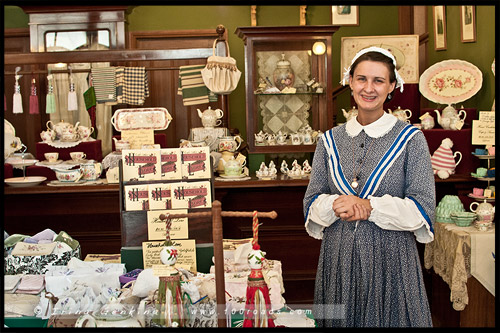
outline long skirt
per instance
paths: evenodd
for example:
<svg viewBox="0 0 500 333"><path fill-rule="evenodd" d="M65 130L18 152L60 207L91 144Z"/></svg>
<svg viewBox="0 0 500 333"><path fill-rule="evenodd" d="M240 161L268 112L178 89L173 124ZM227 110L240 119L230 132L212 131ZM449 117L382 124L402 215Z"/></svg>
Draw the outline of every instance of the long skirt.
<svg viewBox="0 0 500 333"><path fill-rule="evenodd" d="M338 220L325 229L320 254L315 286L313 313L318 325L322 327L432 327L432 322L428 301L423 280L421 266L413 232L384 230L369 221L349 222Z"/></svg>

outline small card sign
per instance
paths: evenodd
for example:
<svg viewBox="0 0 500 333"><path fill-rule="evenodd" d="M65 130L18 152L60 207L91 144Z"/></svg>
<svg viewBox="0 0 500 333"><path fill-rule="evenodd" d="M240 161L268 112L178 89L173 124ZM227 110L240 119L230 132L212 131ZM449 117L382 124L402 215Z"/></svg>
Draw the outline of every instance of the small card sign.
<svg viewBox="0 0 500 333"><path fill-rule="evenodd" d="M138 184L136 185L128 185L124 186L124 192L125 210L128 211L149 210L149 184Z"/></svg>
<svg viewBox="0 0 500 333"><path fill-rule="evenodd" d="M188 239L184 240L172 240L174 246L178 251L178 257L176 265L187 265L190 267L190 271L196 272L196 253L195 240ZM160 259L160 253L164 246L164 240L160 241L142 242L143 250L143 259L144 269L151 268L155 265L161 265L162 263Z"/></svg>
<svg viewBox="0 0 500 333"><path fill-rule="evenodd" d="M142 180L161 180L161 158L159 149L128 149L122 151L123 175L123 180L128 181L133 179Z"/></svg>
<svg viewBox="0 0 500 333"><path fill-rule="evenodd" d="M173 183L171 188L173 196L172 199L172 209L187 209L204 208L208 208L212 206L211 190L211 186L210 181L201 181L197 182L185 182Z"/></svg>
<svg viewBox="0 0 500 333"><path fill-rule="evenodd" d="M479 114L479 120L485 122L495 122L495 112L493 111L480 111Z"/></svg>
<svg viewBox="0 0 500 333"><path fill-rule="evenodd" d="M149 200L149 209L153 210L172 209L172 200L171 185L167 183L156 183L154 184L149 184L148 188Z"/></svg>
<svg viewBox="0 0 500 333"><path fill-rule="evenodd" d="M495 122L491 121L473 120L472 123L472 145L495 145ZM494 121L494 116L493 119Z"/></svg>
<svg viewBox="0 0 500 333"><path fill-rule="evenodd" d="M169 148L160 150L161 158L161 179L164 180L178 179L182 179L181 166L181 161L180 148Z"/></svg>
<svg viewBox="0 0 500 333"><path fill-rule="evenodd" d="M144 145L150 145L154 144L154 129L137 129L135 130L121 130L121 139L130 143L130 149L140 149Z"/></svg>
<svg viewBox="0 0 500 333"><path fill-rule="evenodd" d="M148 232L148 240L166 240L166 222L160 219L160 214L186 214L188 210L182 209L180 210L165 210L149 211L147 212ZM188 239L188 217L184 218L173 218L172 221L170 232L171 239Z"/></svg>
<svg viewBox="0 0 500 333"><path fill-rule="evenodd" d="M182 178L187 179L206 179L211 178L210 157L210 149L207 145L203 147L198 147L180 148L181 160Z"/></svg>

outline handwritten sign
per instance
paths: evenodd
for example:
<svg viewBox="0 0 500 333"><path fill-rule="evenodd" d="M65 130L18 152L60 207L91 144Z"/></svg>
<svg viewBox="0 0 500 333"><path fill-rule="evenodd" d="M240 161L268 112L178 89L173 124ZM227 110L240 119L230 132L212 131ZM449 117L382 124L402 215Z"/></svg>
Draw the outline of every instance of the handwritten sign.
<svg viewBox="0 0 500 333"><path fill-rule="evenodd" d="M479 114L479 120L485 122L495 122L495 112L489 111L480 111Z"/></svg>
<svg viewBox="0 0 500 333"><path fill-rule="evenodd" d="M195 240L185 239L187 240L172 240L173 244L178 250L178 255L177 264L182 265L189 265L190 271L195 272L197 268L196 263L196 253ZM161 265L162 263L160 259L160 253L164 246L164 241L155 241L151 242L142 242L143 250L143 260L144 268L151 268L155 265Z"/></svg>
<svg viewBox="0 0 500 333"><path fill-rule="evenodd" d="M149 211L147 212L148 232L148 240L165 240L166 236L166 222L159 219L160 214L187 214L187 209L182 209L180 210L163 210ZM170 233L171 239L188 239L188 218L173 218L172 221L171 229Z"/></svg>
<svg viewBox="0 0 500 333"><path fill-rule="evenodd" d="M472 145L495 145L495 122L476 120L472 120Z"/></svg>
<svg viewBox="0 0 500 333"><path fill-rule="evenodd" d="M154 129L138 129L136 130L125 130L121 131L121 139L130 143L130 149L141 149L143 145L150 145L154 144Z"/></svg>

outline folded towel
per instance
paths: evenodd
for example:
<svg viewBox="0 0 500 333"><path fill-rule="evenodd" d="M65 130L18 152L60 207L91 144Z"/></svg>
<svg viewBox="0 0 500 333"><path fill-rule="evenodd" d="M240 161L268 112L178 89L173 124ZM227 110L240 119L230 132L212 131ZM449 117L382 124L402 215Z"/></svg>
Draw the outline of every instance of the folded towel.
<svg viewBox="0 0 500 333"><path fill-rule="evenodd" d="M57 243L43 244L33 244L21 242L18 242L12 251L12 256L35 256L48 255L52 253Z"/></svg>
<svg viewBox="0 0 500 333"><path fill-rule="evenodd" d="M17 289L17 293L32 294L37 294L41 292L43 290L44 286L44 275L24 275L21 279Z"/></svg>
<svg viewBox="0 0 500 333"><path fill-rule="evenodd" d="M48 228L38 233L31 237L33 239L38 241L43 240L49 240L52 242L53 239L56 234L54 231Z"/></svg>
<svg viewBox="0 0 500 333"><path fill-rule="evenodd" d="M8 248L13 246L20 242L24 241L26 238L30 238L31 237L27 235L17 234L13 234L4 239L4 247Z"/></svg>
<svg viewBox="0 0 500 333"><path fill-rule="evenodd" d="M144 104L146 97L149 97L148 80L146 71L144 67L124 67L124 76L123 97L122 101L127 104L138 105Z"/></svg>
<svg viewBox="0 0 500 333"><path fill-rule="evenodd" d="M201 74L201 70L206 67L204 64L196 65L179 66L179 87L178 94L182 94L183 98L183 103L185 106L203 104L209 103L209 90L204 83Z"/></svg>
<svg viewBox="0 0 500 333"><path fill-rule="evenodd" d="M67 244L74 250L79 247L79 242L68 235L65 231L61 231L54 239L54 242L63 242Z"/></svg>
<svg viewBox="0 0 500 333"><path fill-rule="evenodd" d="M91 70L96 97L97 103L112 102L116 102L116 86L115 71L115 67L101 67L97 68L92 68Z"/></svg>
<svg viewBox="0 0 500 333"><path fill-rule="evenodd" d="M21 274L17 274L15 275L5 275L4 278L4 291L7 292L11 293L15 292L16 288L18 285L23 275Z"/></svg>

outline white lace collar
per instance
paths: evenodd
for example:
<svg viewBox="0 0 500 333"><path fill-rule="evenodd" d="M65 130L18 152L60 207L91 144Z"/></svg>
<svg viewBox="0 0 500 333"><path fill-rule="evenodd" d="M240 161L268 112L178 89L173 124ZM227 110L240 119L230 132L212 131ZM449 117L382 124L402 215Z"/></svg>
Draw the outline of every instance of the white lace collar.
<svg viewBox="0 0 500 333"><path fill-rule="evenodd" d="M394 116L385 112L384 111L384 115L372 123L365 126L361 125L357 120L357 116L350 119L346 124L346 130L349 136L354 137L358 135L363 129L367 135L373 138L378 138L383 136L389 132L397 122L397 118Z"/></svg>

